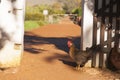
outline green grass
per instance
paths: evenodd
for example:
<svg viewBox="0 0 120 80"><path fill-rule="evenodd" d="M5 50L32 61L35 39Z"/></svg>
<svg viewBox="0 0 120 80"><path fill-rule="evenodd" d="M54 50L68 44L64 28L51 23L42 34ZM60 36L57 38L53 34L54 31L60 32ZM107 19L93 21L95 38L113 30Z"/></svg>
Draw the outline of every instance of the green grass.
<svg viewBox="0 0 120 80"><path fill-rule="evenodd" d="M38 28L39 26L38 22L36 21L25 21L25 31L31 30L35 28Z"/></svg>
<svg viewBox="0 0 120 80"><path fill-rule="evenodd" d="M32 20L27 20L29 21L25 21L25 31L28 31L39 27L43 26L47 24L49 24L49 23L43 20L36 21Z"/></svg>
<svg viewBox="0 0 120 80"><path fill-rule="evenodd" d="M49 22L48 21L40 20L26 20L25 23L25 27L24 27L26 32L27 31L37 28L38 28L47 24L49 24ZM60 19L60 17L55 17L53 21L53 25L55 23L58 23Z"/></svg>

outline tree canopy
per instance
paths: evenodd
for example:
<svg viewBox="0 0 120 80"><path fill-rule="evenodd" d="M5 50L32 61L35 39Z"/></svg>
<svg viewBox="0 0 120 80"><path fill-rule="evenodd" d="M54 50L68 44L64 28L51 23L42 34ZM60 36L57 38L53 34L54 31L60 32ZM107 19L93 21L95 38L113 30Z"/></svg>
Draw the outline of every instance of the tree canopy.
<svg viewBox="0 0 120 80"><path fill-rule="evenodd" d="M67 12L65 13L73 13L71 12L75 9L77 9L81 7L81 0L58 0L58 2L59 2L63 5L63 9Z"/></svg>

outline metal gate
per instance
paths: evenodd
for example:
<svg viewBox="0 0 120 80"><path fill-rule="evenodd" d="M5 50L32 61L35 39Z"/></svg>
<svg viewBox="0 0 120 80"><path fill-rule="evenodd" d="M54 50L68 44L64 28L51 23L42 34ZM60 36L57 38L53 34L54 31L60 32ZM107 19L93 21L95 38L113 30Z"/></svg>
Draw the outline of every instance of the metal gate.
<svg viewBox="0 0 120 80"><path fill-rule="evenodd" d="M115 67L120 69L120 0L94 0L94 15L93 24L94 22L93 29L93 45L98 45L98 43L101 47L101 48L99 52L99 59L98 64L99 68L102 68L105 61L105 54L107 59L109 58L107 57L109 57L112 63ZM92 67L96 67L96 54L94 54L92 60Z"/></svg>

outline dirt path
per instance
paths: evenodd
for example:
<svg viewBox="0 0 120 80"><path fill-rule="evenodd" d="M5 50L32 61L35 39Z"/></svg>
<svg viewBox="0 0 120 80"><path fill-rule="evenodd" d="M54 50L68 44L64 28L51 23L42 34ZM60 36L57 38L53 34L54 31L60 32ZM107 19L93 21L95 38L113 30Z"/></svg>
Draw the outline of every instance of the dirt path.
<svg viewBox="0 0 120 80"><path fill-rule="evenodd" d="M68 37L73 37L75 38L74 41L78 48L79 48L80 40L80 31L81 31L80 27L72 23L69 19L70 18L65 18L58 24L52 24L44 26L41 28L36 29L28 32L25 32L25 48L21 64L21 66L17 68L5 70L6 71L0 71L0 80L120 80L120 74L116 74L106 69L101 70L99 69L94 69L86 67L85 66L84 71L77 71L74 69L75 65L69 57L68 54L68 49L66 44L68 39Z"/></svg>

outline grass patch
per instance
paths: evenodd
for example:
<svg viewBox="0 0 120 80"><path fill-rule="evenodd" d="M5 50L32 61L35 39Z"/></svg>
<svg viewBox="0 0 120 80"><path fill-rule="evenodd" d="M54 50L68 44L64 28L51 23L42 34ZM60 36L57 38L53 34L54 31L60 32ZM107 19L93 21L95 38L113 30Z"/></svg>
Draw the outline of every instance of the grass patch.
<svg viewBox="0 0 120 80"><path fill-rule="evenodd" d="M38 28L39 27L39 23L38 25L37 21L25 21L25 31L31 30L35 28Z"/></svg>
<svg viewBox="0 0 120 80"><path fill-rule="evenodd" d="M26 20L25 23L25 28L24 26L25 31L28 31L39 27L43 26L47 24L51 24L52 23L49 23L47 19L46 21L44 20ZM54 24L59 22L61 18L62 17L54 16L53 19L53 23L52 24Z"/></svg>
<svg viewBox="0 0 120 80"><path fill-rule="evenodd" d="M25 31L31 30L45 25L49 23L42 20L36 21L31 21L33 20L29 21L25 21Z"/></svg>

